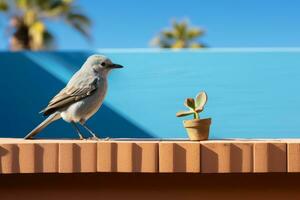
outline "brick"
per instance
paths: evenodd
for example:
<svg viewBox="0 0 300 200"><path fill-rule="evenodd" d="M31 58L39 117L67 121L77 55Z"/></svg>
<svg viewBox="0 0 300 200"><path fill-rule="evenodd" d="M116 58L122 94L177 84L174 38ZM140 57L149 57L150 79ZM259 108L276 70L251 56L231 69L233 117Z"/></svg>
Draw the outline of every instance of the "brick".
<svg viewBox="0 0 300 200"><path fill-rule="evenodd" d="M300 143L288 143L288 152L287 157L288 157L287 161L288 165L288 172L300 172Z"/></svg>
<svg viewBox="0 0 300 200"><path fill-rule="evenodd" d="M174 170L174 158L173 154L174 150L174 146L173 143L169 143L161 142L159 144L159 172L173 172Z"/></svg>
<svg viewBox="0 0 300 200"><path fill-rule="evenodd" d="M60 143L59 146L59 172L64 173L88 172L96 172L97 170L97 146L95 142L80 142L76 143Z"/></svg>
<svg viewBox="0 0 300 200"><path fill-rule="evenodd" d="M286 172L287 170L287 147L286 143L275 143L263 142L261 143L255 143L254 148L254 172Z"/></svg>
<svg viewBox="0 0 300 200"><path fill-rule="evenodd" d="M98 142L97 145L97 171L100 172L116 172L117 170L117 145L116 143L108 142L102 141L104 142Z"/></svg>
<svg viewBox="0 0 300 200"><path fill-rule="evenodd" d="M20 172L19 157L19 148L17 144L0 144L0 173L5 174L15 173L19 173Z"/></svg>
<svg viewBox="0 0 300 200"><path fill-rule="evenodd" d="M193 172L195 173L200 172L200 143L198 142L175 142L173 143L169 142L161 142L159 145L159 171L164 173L173 172Z"/></svg>
<svg viewBox="0 0 300 200"><path fill-rule="evenodd" d="M149 142L118 142L104 141L102 142L98 142L98 165L97 170L100 172L157 172L158 160L158 147L157 143Z"/></svg>
<svg viewBox="0 0 300 200"><path fill-rule="evenodd" d="M158 144L154 142L136 142L138 143L133 143L132 149L133 153L133 157L132 155L133 161L133 166L132 171L135 172L147 172L149 173L158 172Z"/></svg>
<svg viewBox="0 0 300 200"><path fill-rule="evenodd" d="M253 145L250 143L234 143L236 142L231 143L227 142L223 143L215 143L212 142L208 143L201 143L201 172L206 173L232 173L253 172Z"/></svg>
<svg viewBox="0 0 300 200"><path fill-rule="evenodd" d="M201 146L201 172L206 173L219 173L230 172L230 150L231 144L229 143L202 143Z"/></svg>
<svg viewBox="0 0 300 200"><path fill-rule="evenodd" d="M76 144L76 149L77 147L80 155L79 156L77 155L79 157L78 160L80 163L80 172L96 172L97 170L97 146L96 142L92 142L94 143L80 143Z"/></svg>
<svg viewBox="0 0 300 200"><path fill-rule="evenodd" d="M59 145L56 143L38 143L40 144L35 144L35 172L40 173L54 173L58 172L58 163Z"/></svg>
<svg viewBox="0 0 300 200"><path fill-rule="evenodd" d="M18 143L19 151L19 163L20 173L34 173L35 171L35 144L31 143L20 143L19 145Z"/></svg>
<svg viewBox="0 0 300 200"><path fill-rule="evenodd" d="M120 172L133 172L133 143L129 142L119 142L117 145L118 149L117 147L117 171Z"/></svg>
<svg viewBox="0 0 300 200"><path fill-rule="evenodd" d="M254 158L253 151L253 144L251 143L231 143L230 148L230 172L233 173L246 173L253 172L253 156Z"/></svg>
<svg viewBox="0 0 300 200"><path fill-rule="evenodd" d="M74 144L72 143L60 143L59 146L59 172L62 173L66 173L79 172L78 161L78 159L74 158L73 154L73 148ZM78 152L74 153L78 155Z"/></svg>

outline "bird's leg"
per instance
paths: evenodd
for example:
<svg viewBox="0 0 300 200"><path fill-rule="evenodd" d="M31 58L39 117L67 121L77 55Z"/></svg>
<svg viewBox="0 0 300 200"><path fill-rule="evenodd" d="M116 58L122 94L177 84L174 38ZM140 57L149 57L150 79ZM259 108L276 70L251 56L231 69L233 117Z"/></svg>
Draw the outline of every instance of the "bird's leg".
<svg viewBox="0 0 300 200"><path fill-rule="evenodd" d="M84 123L80 123L93 137L95 139L99 139L101 138L97 137L95 133Z"/></svg>
<svg viewBox="0 0 300 200"><path fill-rule="evenodd" d="M72 124L74 127L76 131L79 136L80 140L83 140L84 139L80 131L75 122L72 122Z"/></svg>

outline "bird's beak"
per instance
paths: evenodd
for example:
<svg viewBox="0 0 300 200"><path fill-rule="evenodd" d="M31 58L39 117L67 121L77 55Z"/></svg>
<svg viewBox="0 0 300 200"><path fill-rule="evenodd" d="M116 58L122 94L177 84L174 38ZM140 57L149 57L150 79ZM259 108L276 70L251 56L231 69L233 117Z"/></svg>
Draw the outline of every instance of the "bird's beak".
<svg viewBox="0 0 300 200"><path fill-rule="evenodd" d="M123 66L118 64L113 64L109 66L110 68L114 69L119 68L123 68Z"/></svg>

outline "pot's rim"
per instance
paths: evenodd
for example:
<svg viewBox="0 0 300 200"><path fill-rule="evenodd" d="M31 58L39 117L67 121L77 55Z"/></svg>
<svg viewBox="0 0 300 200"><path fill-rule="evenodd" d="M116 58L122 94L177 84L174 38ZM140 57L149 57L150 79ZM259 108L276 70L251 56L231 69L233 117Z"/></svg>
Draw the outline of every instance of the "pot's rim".
<svg viewBox="0 0 300 200"><path fill-rule="evenodd" d="M195 119L187 120L183 120L183 122L199 122L210 121L213 119L211 118L205 118L203 119Z"/></svg>
<svg viewBox="0 0 300 200"><path fill-rule="evenodd" d="M204 119L196 119L188 120L184 120L183 123L185 127L195 127L203 125L210 126L212 119L210 118L206 118Z"/></svg>

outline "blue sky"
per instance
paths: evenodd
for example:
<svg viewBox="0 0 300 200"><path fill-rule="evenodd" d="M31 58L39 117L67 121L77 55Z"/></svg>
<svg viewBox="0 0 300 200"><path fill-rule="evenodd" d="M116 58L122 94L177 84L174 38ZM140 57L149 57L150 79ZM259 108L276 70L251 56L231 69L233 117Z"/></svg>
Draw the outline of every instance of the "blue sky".
<svg viewBox="0 0 300 200"><path fill-rule="evenodd" d="M94 39L91 45L83 38L66 25L59 23L49 23L50 30L57 36L58 49L84 49L107 48L144 48L149 47L149 42L162 28L170 26L171 19L182 19L189 18L192 24L202 27L206 30L206 36L201 40L211 47L300 47L300 1L296 0L291 0L287 1L281 0L188 0L181 1L171 0L153 0L149 1L133 0L77 0L77 4L81 6L83 10L93 21L92 34ZM2 31L0 36L0 49L5 49L7 45L6 39ZM1 17L0 25L1 31L6 23L5 19Z"/></svg>

